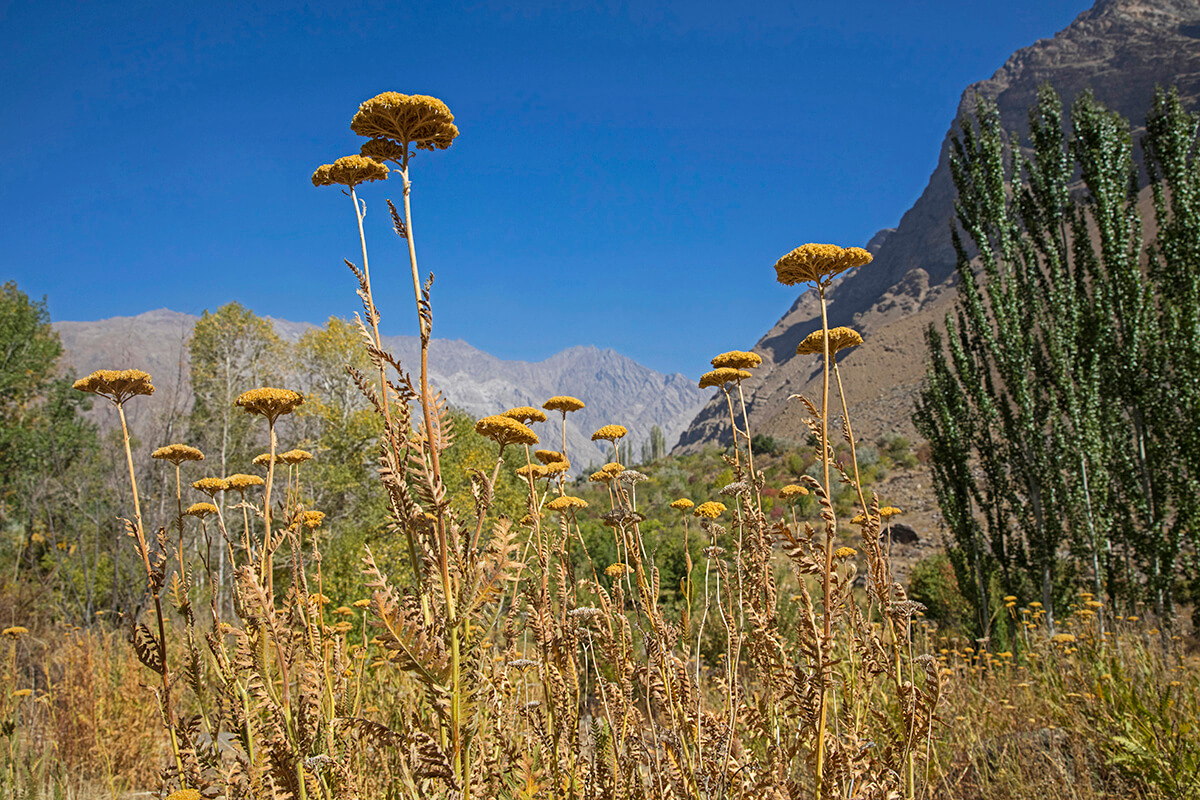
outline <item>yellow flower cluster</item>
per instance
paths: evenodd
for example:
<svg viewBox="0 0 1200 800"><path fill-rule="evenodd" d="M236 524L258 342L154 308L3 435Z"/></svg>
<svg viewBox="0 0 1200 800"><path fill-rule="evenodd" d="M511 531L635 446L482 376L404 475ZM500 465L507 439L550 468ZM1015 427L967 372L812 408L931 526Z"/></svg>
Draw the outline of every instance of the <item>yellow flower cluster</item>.
<svg viewBox="0 0 1200 800"><path fill-rule="evenodd" d="M155 449L150 456L155 459L166 460L178 466L184 461L197 461L205 459L203 453L197 448L181 444L173 444Z"/></svg>
<svg viewBox="0 0 1200 800"><path fill-rule="evenodd" d="M299 449L294 449L278 455L276 459L280 462L291 465L299 464L312 459L313 457L311 453L307 451Z"/></svg>
<svg viewBox="0 0 1200 800"><path fill-rule="evenodd" d="M713 501L709 501L701 504L694 509L693 516L711 519L717 518L726 511L726 506L722 503Z"/></svg>
<svg viewBox="0 0 1200 800"><path fill-rule="evenodd" d="M553 511L566 512L585 508L589 505L582 498L566 495L555 498L546 504L546 508Z"/></svg>
<svg viewBox="0 0 1200 800"><path fill-rule="evenodd" d="M902 509L892 506L885 506L880 508L878 513L881 518L885 520L903 513Z"/></svg>
<svg viewBox="0 0 1200 800"><path fill-rule="evenodd" d="M230 488L230 485L225 478L207 477L198 480L192 483L192 488L207 494L212 498L216 493Z"/></svg>
<svg viewBox="0 0 1200 800"><path fill-rule="evenodd" d="M229 476L225 479L228 488L243 492L250 487L264 485L265 483L264 479L260 476L237 473Z"/></svg>
<svg viewBox="0 0 1200 800"><path fill-rule="evenodd" d="M582 409L586 405L580 400L571 396L553 396L543 404L543 409L554 411L559 411L564 414Z"/></svg>
<svg viewBox="0 0 1200 800"><path fill-rule="evenodd" d="M310 510L303 513L299 519L299 523L309 530L313 530L321 525L325 517L325 513L320 511Z"/></svg>
<svg viewBox="0 0 1200 800"><path fill-rule="evenodd" d="M537 435L528 427L510 416L502 415L494 415L482 418L475 424L475 431L481 435L491 439L502 447L512 444L534 445L539 442Z"/></svg>
<svg viewBox="0 0 1200 800"><path fill-rule="evenodd" d="M305 401L300 393L291 390L268 387L263 387L244 392L235 400L235 405L242 408L248 413L259 414L267 418L272 425L279 416L290 413Z"/></svg>
<svg viewBox="0 0 1200 800"><path fill-rule="evenodd" d="M821 283L849 269L866 265L873 260L873 256L864 249L855 247L843 248L829 244L814 244L810 243L795 249L778 260L775 265L778 282L785 285L793 285L803 282Z"/></svg>
<svg viewBox="0 0 1200 800"><path fill-rule="evenodd" d="M175 790L167 796L165 800L201 800L202 796L199 790L188 788Z"/></svg>
<svg viewBox="0 0 1200 800"><path fill-rule="evenodd" d="M314 186L343 185L352 188L363 183L378 180L386 180L389 172L388 167L377 160L360 155L351 155L337 159L334 163L320 166L313 174L311 179Z"/></svg>
<svg viewBox="0 0 1200 800"><path fill-rule="evenodd" d="M848 327L841 326L829 329L829 352L831 357L842 349L861 345L863 340L860 334ZM824 354L823 332L819 330L808 335L797 347L796 353L800 355L813 354Z"/></svg>
<svg viewBox="0 0 1200 800"><path fill-rule="evenodd" d="M256 456L252 459L252 463L257 466L267 466L271 464L273 459L272 455L268 452L266 453L262 453ZM274 457L274 461L279 461L278 456Z"/></svg>
<svg viewBox="0 0 1200 800"><path fill-rule="evenodd" d="M601 470L592 473L589 477L589 481L594 482L602 482L609 483L613 478L613 476L607 472Z"/></svg>
<svg viewBox="0 0 1200 800"><path fill-rule="evenodd" d="M135 395L152 395L155 390L148 373L134 369L125 370L98 370L74 382L73 387L77 390L104 396L118 406Z"/></svg>
<svg viewBox="0 0 1200 800"><path fill-rule="evenodd" d="M628 432L624 426L614 424L610 424L601 427L591 437L591 441L604 440L615 441L626 436ZM608 469L607 464L605 469Z"/></svg>
<svg viewBox="0 0 1200 800"><path fill-rule="evenodd" d="M0 634L1 635L8 638L16 639L28 633L28 629L23 626L12 626L4 629Z"/></svg>
<svg viewBox="0 0 1200 800"><path fill-rule="evenodd" d="M711 361L711 365L716 368L751 369L760 366L763 360L757 353L742 351L731 351L714 357Z"/></svg>
<svg viewBox="0 0 1200 800"><path fill-rule="evenodd" d="M744 369L740 369L729 367L720 367L704 374L699 381L699 388L720 387L727 383L736 381L739 382L744 379L751 377L751 373Z"/></svg>
<svg viewBox="0 0 1200 800"><path fill-rule="evenodd" d="M547 418L546 414L542 410L529 406L522 406L509 409L501 415L515 420L523 424L527 425L533 422L544 422Z"/></svg>
<svg viewBox="0 0 1200 800"><path fill-rule="evenodd" d="M538 464L528 464L517 469L516 474L523 478L527 478L531 477L536 480L549 477L551 473L546 465Z"/></svg>
<svg viewBox="0 0 1200 800"><path fill-rule="evenodd" d="M631 567L621 562L611 564L605 568L605 573L608 577L616 579L624 576L624 575L633 571Z"/></svg>
<svg viewBox="0 0 1200 800"><path fill-rule="evenodd" d="M602 468L603 471L611 476L615 476L618 475L624 471L624 467L620 464L616 462L607 462Z"/></svg>
<svg viewBox="0 0 1200 800"><path fill-rule="evenodd" d="M857 552L854 548L848 547L841 547L834 551L834 557L840 559L850 558L856 556Z"/></svg>
<svg viewBox="0 0 1200 800"><path fill-rule="evenodd" d="M203 518L210 514L214 514L218 512L217 507L211 503L203 502L199 502L191 505L184 511L185 515L193 516Z"/></svg>
<svg viewBox="0 0 1200 800"><path fill-rule="evenodd" d="M447 149L459 133L454 123L454 117L444 102L436 98L423 95L406 95L395 92L384 92L362 103L351 122L351 131L364 137L390 140L406 148L411 145L424 150Z"/></svg>
<svg viewBox="0 0 1200 800"><path fill-rule="evenodd" d="M682 511L686 511L694 506L694 502L689 499L685 498L681 498L670 503L670 507Z"/></svg>
<svg viewBox="0 0 1200 800"><path fill-rule="evenodd" d="M786 500L790 501L802 496L810 495L809 489L797 484L789 484L780 489L780 497Z"/></svg>

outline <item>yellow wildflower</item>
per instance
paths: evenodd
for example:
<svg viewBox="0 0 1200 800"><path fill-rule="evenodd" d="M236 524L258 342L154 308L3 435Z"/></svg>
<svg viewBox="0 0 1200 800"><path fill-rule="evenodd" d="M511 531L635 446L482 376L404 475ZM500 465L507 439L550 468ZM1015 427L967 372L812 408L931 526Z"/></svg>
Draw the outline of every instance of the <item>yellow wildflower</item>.
<svg viewBox="0 0 1200 800"><path fill-rule="evenodd" d="M32 689L26 688L14 690L11 695L12 698L21 698L26 697L32 694Z"/></svg>
<svg viewBox="0 0 1200 800"><path fill-rule="evenodd" d="M586 405L580 400L571 396L554 396L549 399L542 405L545 410L559 411L564 414L582 409Z"/></svg>
<svg viewBox="0 0 1200 800"><path fill-rule="evenodd" d="M218 509L215 505L205 502L200 502L190 505L184 512L185 515L193 516L203 518L210 514L218 513Z"/></svg>
<svg viewBox="0 0 1200 800"><path fill-rule="evenodd" d="M209 477L197 480L191 484L192 488L213 497L218 492L223 491L229 488L229 485L225 478Z"/></svg>
<svg viewBox="0 0 1200 800"><path fill-rule="evenodd" d="M881 518L885 520L903 513L901 509L893 506L885 506L880 508L878 513Z"/></svg>
<svg viewBox="0 0 1200 800"><path fill-rule="evenodd" d="M376 160L360 155L350 155L337 159L334 163L320 166L312 175L313 186L342 185L352 188L366 182L381 180L386 180L389 172L388 167Z"/></svg>
<svg viewBox="0 0 1200 800"><path fill-rule="evenodd" d="M720 387L729 382L738 381L751 377L751 373L744 369L737 369L729 367L721 367L703 374L699 382L699 388Z"/></svg>
<svg viewBox="0 0 1200 800"><path fill-rule="evenodd" d="M573 496L565 495L556 498L547 503L546 508L553 511L558 511L562 512L586 508L588 504L585 500Z"/></svg>
<svg viewBox="0 0 1200 800"><path fill-rule="evenodd" d="M299 521L301 525L310 530L313 530L321 525L326 515L324 512L313 510L303 512Z"/></svg>
<svg viewBox="0 0 1200 800"><path fill-rule="evenodd" d="M364 609L370 607L372 600L364 598L355 601L351 604L356 608Z"/></svg>
<svg viewBox="0 0 1200 800"><path fill-rule="evenodd" d="M523 444L530 445L539 443L538 437L530 428L518 421L506 415L495 415L482 418L475 424L475 431L484 436L491 439L502 447L512 444Z"/></svg>
<svg viewBox="0 0 1200 800"><path fill-rule="evenodd" d="M1073 634L1067 633L1059 633L1052 637L1052 642L1059 644L1068 644L1076 642L1076 638Z"/></svg>
<svg viewBox="0 0 1200 800"><path fill-rule="evenodd" d="M447 149L460 132L454 124L454 117L444 102L434 97L422 95L406 95L395 92L384 92L362 103L351 123L351 131L367 138L392 140L406 150L410 144L424 150ZM407 152L400 159L407 161Z"/></svg>
<svg viewBox="0 0 1200 800"><path fill-rule="evenodd" d="M610 424L601 427L591 437L591 441L604 440L615 441L626 436L628 432L624 426L614 424Z"/></svg>
<svg viewBox="0 0 1200 800"><path fill-rule="evenodd" d="M554 474L563 473L570 469L570 462L564 459L546 464L544 467L548 474Z"/></svg>
<svg viewBox="0 0 1200 800"><path fill-rule="evenodd" d="M633 571L631 567L621 562L611 564L605 568L605 574L611 578L618 578L622 577L626 574Z"/></svg>
<svg viewBox="0 0 1200 800"><path fill-rule="evenodd" d="M326 596L318 592L316 593L311 593L309 597L309 601L323 606L328 604L332 601Z"/></svg>
<svg viewBox="0 0 1200 800"><path fill-rule="evenodd" d="M166 460L178 466L184 461L197 461L205 459L203 453L197 448L181 444L172 444L155 449L150 456L155 459Z"/></svg>
<svg viewBox="0 0 1200 800"><path fill-rule="evenodd" d="M849 547L841 547L834 551L834 557L840 559L853 557L857 555L857 551L853 548Z"/></svg>
<svg viewBox="0 0 1200 800"><path fill-rule="evenodd" d="M252 486L258 486L266 484L264 479L260 476L237 473L229 476L225 479L227 483L228 488L243 492Z"/></svg>
<svg viewBox="0 0 1200 800"><path fill-rule="evenodd" d="M780 497L789 501L799 497L811 494L808 489L802 486L795 484L789 484L780 489Z"/></svg>
<svg viewBox="0 0 1200 800"><path fill-rule="evenodd" d="M803 282L827 283L829 279L846 270L868 264L873 260L873 256L866 250L856 247L842 248L835 245L810 243L795 249L778 260L775 265L778 282L785 285L793 285Z"/></svg>
<svg viewBox="0 0 1200 800"><path fill-rule="evenodd" d="M502 416L508 417L528 426L531 422L542 422L546 421L547 417L544 411L530 406L520 406L508 410L502 413Z"/></svg>
<svg viewBox="0 0 1200 800"><path fill-rule="evenodd" d="M694 506L694 502L689 499L685 498L681 498L670 503L670 507L682 511L686 511Z"/></svg>
<svg viewBox="0 0 1200 800"><path fill-rule="evenodd" d="M268 451L267 453L263 453L256 456L252 459L252 463L257 466L269 466L272 462L272 456ZM277 463L279 460L278 456L275 456L274 459Z"/></svg>
<svg viewBox="0 0 1200 800"><path fill-rule="evenodd" d="M234 403L248 413L259 414L267 418L272 425L279 416L290 413L305 401L300 393L291 390L268 387L264 387L243 392Z"/></svg>
<svg viewBox="0 0 1200 800"><path fill-rule="evenodd" d="M592 473L589 477L589 481L594 482L610 482L613 478L613 476L607 472L602 470Z"/></svg>
<svg viewBox="0 0 1200 800"><path fill-rule="evenodd" d="M140 370L128 369L126 370L98 370L74 382L73 387L77 390L104 396L116 405L122 404L131 397L138 395L152 395L156 389L151 384L149 374Z"/></svg>
<svg viewBox="0 0 1200 800"><path fill-rule="evenodd" d="M186 788L174 791L167 796L165 800L201 800L202 796L198 789Z"/></svg>
<svg viewBox="0 0 1200 800"><path fill-rule="evenodd" d="M602 470L610 475L615 476L624 471L624 467L618 463L614 462L607 462L602 468Z"/></svg>
<svg viewBox="0 0 1200 800"><path fill-rule="evenodd" d="M347 606L340 606L331 613L341 616L350 616L354 614L354 610Z"/></svg>
<svg viewBox="0 0 1200 800"><path fill-rule="evenodd" d="M762 362L762 357L755 353L735 350L718 355L711 360L711 365L715 368L731 368L741 370L754 368L760 366Z"/></svg>
<svg viewBox="0 0 1200 800"><path fill-rule="evenodd" d="M543 464L549 464L565 460L564 456L561 452L543 449L539 449L534 452L534 456Z"/></svg>
<svg viewBox="0 0 1200 800"><path fill-rule="evenodd" d="M293 465L302 463L313 458L312 454L307 451L299 449L294 449L283 453L276 457L278 461L286 464Z"/></svg>
<svg viewBox="0 0 1200 800"><path fill-rule="evenodd" d="M693 512L693 516L714 519L718 517L726 510L726 506L720 502L708 501L697 506Z"/></svg>
<svg viewBox="0 0 1200 800"><path fill-rule="evenodd" d="M860 334L850 328L842 326L829 329L829 352L831 357L841 350L863 344L863 340ZM808 335L797 347L796 353L800 355L815 354L824 354L823 331L819 330Z"/></svg>
<svg viewBox="0 0 1200 800"><path fill-rule="evenodd" d="M4 629L0 634L5 637L16 639L23 635L28 633L28 629L23 626L13 626Z"/></svg>
<svg viewBox="0 0 1200 800"><path fill-rule="evenodd" d="M528 464L517 469L516 474L521 477L526 478L531 477L536 480L548 477L551 473L546 466L541 464Z"/></svg>

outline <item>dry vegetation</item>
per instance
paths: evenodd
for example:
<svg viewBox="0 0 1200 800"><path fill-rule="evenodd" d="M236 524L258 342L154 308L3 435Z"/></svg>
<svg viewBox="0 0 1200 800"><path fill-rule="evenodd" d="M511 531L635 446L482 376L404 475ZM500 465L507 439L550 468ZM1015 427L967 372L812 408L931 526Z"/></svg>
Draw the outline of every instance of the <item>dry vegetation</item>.
<svg viewBox="0 0 1200 800"><path fill-rule="evenodd" d="M391 209L396 232L406 241L423 348L412 373L381 348L364 236L361 265L350 265L365 309L357 325L372 368L351 374L382 420L378 457L394 548L363 552L357 592L328 598L321 547L334 536L302 487L309 453L278 444L275 426L304 401L289 390L248 387L236 402L270 431L263 476L190 477L190 448L169 444L155 455L174 476L178 508L170 518L148 521L129 456L133 505L125 530L142 566L146 601L120 624L131 648L112 631L9 627L0 696L3 795L204 797L805 798L1024 797L1049 790L1070 798L1191 796L1199 767L1197 674L1177 634L1121 617L1084 598L1064 628L1045 630L1036 608L1007 608L1021 634L1008 652L938 632L894 577L880 535L894 511L865 490L835 354L862 341L850 329L821 329L800 346L824 356L824 394L805 403L818 476L773 486L757 465L740 384L759 357L737 351L719 355L701 382L725 392L736 444L723 458L731 479L714 494L648 506L647 475L620 463L618 420L594 434L613 443L614 461L592 475L588 503L570 482L560 422L584 401L564 395L480 420L475 429L496 444L493 468L470 472L471 502L453 503L441 468L456 439L449 412L428 387L426 354L433 323L429 281L420 282L411 223L409 164L417 149L446 149L457 134L450 111L436 99L387 93L364 103L352 128L371 139L359 155L319 168L312 182L345 189L362 233L361 184L386 177L388 160L403 178L403 210ZM833 276L871 260L863 250L808 244L779 259L778 280L813 285L821 297ZM128 370L95 372L76 385L115 404L153 402L149 375ZM686 567L678 586L664 585L655 520L682 521ZM517 471L527 488L520 520L499 513L494 490L503 471ZM590 552L583 529L599 520L605 530L604 560ZM10 619L30 603L13 599Z"/></svg>

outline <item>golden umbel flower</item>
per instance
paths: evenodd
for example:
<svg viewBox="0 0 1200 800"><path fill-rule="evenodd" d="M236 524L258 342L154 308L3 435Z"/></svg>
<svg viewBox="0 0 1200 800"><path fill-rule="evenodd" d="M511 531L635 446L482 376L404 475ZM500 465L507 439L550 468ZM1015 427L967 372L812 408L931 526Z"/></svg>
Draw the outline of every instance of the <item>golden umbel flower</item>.
<svg viewBox="0 0 1200 800"><path fill-rule="evenodd" d="M279 416L290 413L304 402L303 396L298 392L291 390L268 387L264 387L243 392L235 401L235 405L242 408L246 413L259 414L267 418L272 425Z"/></svg>
<svg viewBox="0 0 1200 800"><path fill-rule="evenodd" d="M229 476L225 480L229 489L233 489L243 493L247 489L253 486L260 486L265 484L265 480L261 476L237 473Z"/></svg>
<svg viewBox="0 0 1200 800"><path fill-rule="evenodd" d="M454 123L454 117L444 102L436 98L423 95L406 95L395 92L384 92L362 103L351 122L351 130L359 135L374 139L389 139L406 149L411 145L424 150L447 149L459 133Z"/></svg>
<svg viewBox="0 0 1200 800"><path fill-rule="evenodd" d="M763 360L757 353L742 351L731 351L714 357L711 361L711 365L715 368L730 368L742 370L754 368L760 366Z"/></svg>
<svg viewBox="0 0 1200 800"><path fill-rule="evenodd" d="M535 518L531 515L527 513L520 520L519 524L523 526L532 526L535 522ZM542 519L546 515L542 514L537 515L537 519Z"/></svg>
<svg viewBox="0 0 1200 800"><path fill-rule="evenodd" d="M811 494L808 489L802 486L795 484L789 484L780 489L780 497L786 500L791 501L803 496Z"/></svg>
<svg viewBox="0 0 1200 800"><path fill-rule="evenodd" d="M521 477L526 478L532 477L535 480L549 477L551 473L545 465L539 464L527 464L517 469L516 474Z"/></svg>
<svg viewBox="0 0 1200 800"><path fill-rule="evenodd" d="M354 601L352 605L356 608L364 609L370 607L371 603L370 599L363 598L358 600Z"/></svg>
<svg viewBox="0 0 1200 800"><path fill-rule="evenodd" d="M902 509L892 506L885 506L880 508L878 512L879 516L883 519L888 519L903 513Z"/></svg>
<svg viewBox="0 0 1200 800"><path fill-rule="evenodd" d="M514 407L504 412L500 415L508 417L528 426L531 422L544 422L548 418L543 410L529 406Z"/></svg>
<svg viewBox="0 0 1200 800"><path fill-rule="evenodd" d="M8 638L17 639L28 633L28 629L23 626L12 626L4 629L0 634L1 635Z"/></svg>
<svg viewBox="0 0 1200 800"><path fill-rule="evenodd" d="M726 507L723 503L712 501L708 501L697 506L693 512L693 516L711 519L717 518L726 511Z"/></svg>
<svg viewBox="0 0 1200 800"><path fill-rule="evenodd" d="M24 689L19 689L12 692L11 697L15 699L18 699L29 696L31 695L33 690L28 688L22 688Z"/></svg>
<svg viewBox="0 0 1200 800"><path fill-rule="evenodd" d="M74 382L73 388L80 391L96 394L107 398L116 405L120 405L130 398L137 395L152 395L155 390L148 373L134 369L125 370L97 370Z"/></svg>
<svg viewBox="0 0 1200 800"><path fill-rule="evenodd" d="M167 796L165 800L202 800L202 796L199 790L191 788L186 788L174 791Z"/></svg>
<svg viewBox="0 0 1200 800"><path fill-rule="evenodd" d="M543 405L544 410L559 411L564 414L579 410L585 407L584 402L572 396L554 396L547 400Z"/></svg>
<svg viewBox="0 0 1200 800"><path fill-rule="evenodd" d="M312 510L303 512L299 520L300 524L309 530L313 530L321 525L326 516L324 512Z"/></svg>
<svg viewBox="0 0 1200 800"><path fill-rule="evenodd" d="M286 464L293 465L299 464L314 458L310 452L300 449L292 449L277 456L278 461Z"/></svg>
<svg viewBox="0 0 1200 800"><path fill-rule="evenodd" d="M867 524L868 520L867 516L861 513L859 513L850 520L850 524L858 525L862 526Z"/></svg>
<svg viewBox="0 0 1200 800"><path fill-rule="evenodd" d="M572 496L565 495L555 498L546 504L546 508L553 511L566 512L586 508L588 504L584 499Z"/></svg>
<svg viewBox="0 0 1200 800"><path fill-rule="evenodd" d="M829 329L829 351L831 359L839 350L861 345L863 340L860 334L848 327L841 326ZM824 350L823 331L819 330L808 335L797 347L796 355L823 354Z"/></svg>
<svg viewBox="0 0 1200 800"><path fill-rule="evenodd" d="M622 577L634 570L625 563L617 562L605 568L605 573L608 577L616 579Z"/></svg>
<svg viewBox="0 0 1200 800"><path fill-rule="evenodd" d="M334 163L320 166L313 174L311 179L314 186L343 185L352 188L363 183L378 180L386 180L389 172L388 167L376 160L360 155L351 155L337 159Z"/></svg>
<svg viewBox="0 0 1200 800"><path fill-rule="evenodd" d="M267 466L271 464L273 460L276 462L280 461L278 456L272 457L271 453L267 452L266 453L262 453L256 456L252 459L252 463L257 466Z"/></svg>
<svg viewBox="0 0 1200 800"><path fill-rule="evenodd" d="M206 477L196 481L191 484L192 488L197 490L212 497L217 493L230 488L230 485L225 478L210 477Z"/></svg>
<svg viewBox="0 0 1200 800"><path fill-rule="evenodd" d="M217 506L207 502L200 502L190 505L184 512L185 515L198 517L202 519L210 514L214 514L218 512Z"/></svg>
<svg viewBox="0 0 1200 800"><path fill-rule="evenodd" d="M592 473L589 477L589 481L594 482L602 482L607 483L614 479L612 475L605 471L601 470Z"/></svg>
<svg viewBox="0 0 1200 800"><path fill-rule="evenodd" d="M614 477L618 475L624 471L624 467L620 464L616 462L607 462L602 468L603 471Z"/></svg>
<svg viewBox="0 0 1200 800"><path fill-rule="evenodd" d="M556 462L563 461L564 457L562 453L557 451L543 449L539 449L534 452L534 456L543 464L550 464Z"/></svg>
<svg viewBox="0 0 1200 800"><path fill-rule="evenodd" d="M502 447L512 444L534 445L539 442L537 435L527 426L509 416L501 415L494 415L482 418L475 424L475 431L481 435L491 439Z"/></svg>
<svg viewBox="0 0 1200 800"><path fill-rule="evenodd" d="M841 547L834 551L834 557L840 559L851 558L857 555L857 551L853 548L849 547Z"/></svg>
<svg viewBox="0 0 1200 800"><path fill-rule="evenodd" d="M570 469L570 463L567 459L548 463L544 467L548 474L555 474L564 473Z"/></svg>
<svg viewBox="0 0 1200 800"><path fill-rule="evenodd" d="M197 448L181 444L172 444L155 449L150 456L155 459L166 460L178 466L185 461L197 461L205 459L203 453Z"/></svg>
<svg viewBox="0 0 1200 800"><path fill-rule="evenodd" d="M699 388L720 387L730 382L742 380L751 377L751 373L744 369L728 367L720 367L704 374L699 381Z"/></svg>
<svg viewBox="0 0 1200 800"><path fill-rule="evenodd" d="M864 249L855 247L843 248L829 244L805 244L782 257L775 264L778 282L788 286L804 282L822 283L827 284L830 279L849 269L865 265L873 261L873 256Z"/></svg>
<svg viewBox="0 0 1200 800"><path fill-rule="evenodd" d="M364 143L360 149L360 155L378 161L392 161L402 166L408 151L401 145L387 139L377 138Z"/></svg>
<svg viewBox="0 0 1200 800"><path fill-rule="evenodd" d="M680 498L670 503L670 507L685 512L693 507L694 503L690 499L684 498Z"/></svg>
<svg viewBox="0 0 1200 800"><path fill-rule="evenodd" d="M626 436L628 432L624 426L613 424L603 426L594 433L591 438L592 441L603 440L608 440L613 442ZM607 464L605 468L607 471Z"/></svg>

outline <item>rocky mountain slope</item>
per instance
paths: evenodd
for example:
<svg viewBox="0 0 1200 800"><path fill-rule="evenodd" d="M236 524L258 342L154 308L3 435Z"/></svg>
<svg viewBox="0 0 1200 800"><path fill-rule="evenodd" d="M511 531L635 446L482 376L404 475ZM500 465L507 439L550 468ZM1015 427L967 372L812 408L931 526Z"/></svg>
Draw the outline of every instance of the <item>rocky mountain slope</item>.
<svg viewBox="0 0 1200 800"><path fill-rule="evenodd" d="M591 433L606 423L626 425L635 455L655 424L663 430L668 443L674 442L708 396L681 374L663 375L613 351L589 347L572 347L540 362L504 361L458 340L434 339L430 349L431 384L445 394L450 403L476 416L494 414L516 405L540 406L548 397L559 394L575 395L588 404L584 410L568 415L567 438L576 472L611 459L611 453L590 440ZM197 317L162 309L135 316L88 322L55 322L65 348L64 361L81 374L102 368L140 368L152 374L156 387L156 403L184 412L189 407L187 344ZM419 342L416 336L385 337L385 343L405 366L418 364ZM294 341L313 325L271 319L282 339ZM548 446L558 447L559 428L548 423L536 428ZM147 405L131 404L130 414L149 413Z"/></svg>
<svg viewBox="0 0 1200 800"><path fill-rule="evenodd" d="M830 325L853 325L867 341L845 358L846 393L857 400L853 415L857 432L870 439L893 431L911 434L910 403L923 371L923 329L954 307L954 255L949 234L954 196L948 158L952 127L942 142L940 160L923 193L894 230L880 231L867 246L875 255L874 262L843 279L830 293ZM1024 134L1028 127L1027 112L1041 84L1049 82L1068 105L1080 92L1090 89L1101 103L1141 125L1157 86L1177 86L1186 106L1195 110L1200 94L1200 4L1192 0L1100 0L1062 31L1014 53L992 77L969 86L962 95L956 118L969 114L978 95L996 100L1004 128ZM753 429L793 439L802 436L801 411L788 395L803 393L812 398L820 392L817 356L795 356L796 344L821 324L816 297L807 292L754 346L765 361L748 384ZM701 411L682 436L677 449L687 452L709 442L729 440L729 424L723 398L717 393Z"/></svg>

